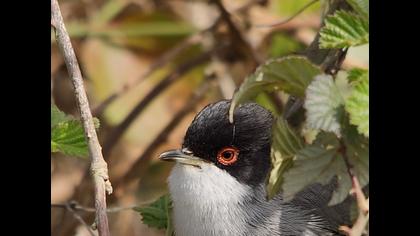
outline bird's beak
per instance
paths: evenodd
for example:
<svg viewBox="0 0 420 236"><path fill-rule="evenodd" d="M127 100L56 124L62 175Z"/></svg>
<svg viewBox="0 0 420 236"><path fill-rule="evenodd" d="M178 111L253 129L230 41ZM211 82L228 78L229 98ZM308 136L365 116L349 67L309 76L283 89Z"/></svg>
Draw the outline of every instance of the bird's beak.
<svg viewBox="0 0 420 236"><path fill-rule="evenodd" d="M159 159L165 161L169 161L173 162L174 161L181 164L194 166L200 168L201 164L205 161L204 160L198 157L194 157L196 156L186 154L180 150L170 150L160 154Z"/></svg>

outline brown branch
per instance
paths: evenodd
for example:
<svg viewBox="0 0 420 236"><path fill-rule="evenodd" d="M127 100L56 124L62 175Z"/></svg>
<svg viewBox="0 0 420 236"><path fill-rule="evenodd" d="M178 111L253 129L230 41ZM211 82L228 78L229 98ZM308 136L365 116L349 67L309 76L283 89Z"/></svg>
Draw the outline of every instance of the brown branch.
<svg viewBox="0 0 420 236"><path fill-rule="evenodd" d="M93 212L94 212L97 210L94 208L82 206L77 203L74 201L70 201L70 202L63 204L51 204L51 207L54 208L62 208L68 210L70 210L67 208L69 208L74 211ZM126 210L131 210L135 207L137 207L140 205L138 204L129 206L121 207L117 207L109 208L105 211L108 213L115 213Z"/></svg>
<svg viewBox="0 0 420 236"><path fill-rule="evenodd" d="M191 36L184 40L174 47L165 53L160 57L149 67L147 71L142 74L137 80L132 83L126 84L122 86L119 90L113 93L107 98L103 101L92 111L95 116L100 116L108 105L109 105L118 98L126 92L137 85L156 71L174 59L178 55L182 52L187 48L192 45L199 42L202 38L203 33L207 30L203 30Z"/></svg>
<svg viewBox="0 0 420 236"><path fill-rule="evenodd" d="M255 66L256 67L263 62L261 57L251 45L244 37L237 26L235 24L232 20L230 14L226 9L222 3L221 0L211 0L211 2L215 4L219 10L222 18L225 22L227 25L232 36L232 41L235 43L232 45L238 47L238 50L244 50L254 62ZM248 4L247 7L249 7L258 2L252 2L252 4ZM239 9L244 10L242 9L245 9L240 7Z"/></svg>
<svg viewBox="0 0 420 236"><path fill-rule="evenodd" d="M85 194L88 189L91 185L90 181L86 180L87 173L85 174L76 190L73 194L69 199L76 199L80 200L83 199L85 205L89 205L94 203L90 199L84 199ZM65 221L63 226L61 230L61 234L68 234L73 232L75 221ZM248 8L254 5L266 0L250 0L250 2L234 11L244 11ZM222 17L218 17L211 27L204 30L206 32L213 32L216 27L222 22ZM147 168L147 161L143 161L148 159L144 154L139 157L141 161L139 165L143 165L143 168ZM110 196L109 201L111 203L117 200L114 194ZM149 145L146 151L150 149L149 153L153 152L156 148L151 145ZM173 128L170 128L168 124L167 128L168 132L167 136L172 132ZM117 183L119 178L116 181L114 180L116 188L119 188L120 185ZM223 47L226 49L231 51L233 47ZM179 122L173 122L173 123L174 129ZM137 172L141 175L144 171L140 172ZM158 143L158 141L153 141L153 143ZM161 133L167 133L163 130ZM163 134L159 135L162 136L166 136ZM166 138L162 138L163 141ZM105 154L105 158L107 157Z"/></svg>
<svg viewBox="0 0 420 236"><path fill-rule="evenodd" d="M195 107L205 96L211 87L212 77L208 77L203 83L193 94L188 100L188 103L180 110L175 114L173 118L159 134L149 145L137 160L133 164L123 177L120 178L115 185L118 189L123 182L125 184L130 182L134 179L140 178L144 171L147 166L146 164L153 157L152 154L160 144L166 140L171 132L175 129L185 116L192 112Z"/></svg>
<svg viewBox="0 0 420 236"><path fill-rule="evenodd" d="M71 204L64 204L64 208L68 211L72 213L75 219L79 221L87 230L91 236L95 236L95 234L92 229L83 219L76 211L74 211L70 205ZM92 209L95 210L96 212L96 209Z"/></svg>
<svg viewBox="0 0 420 236"><path fill-rule="evenodd" d="M242 14L247 11L249 10L249 8L256 4L263 5L267 4L268 0L251 0L249 1L243 5L234 10L234 12L237 12Z"/></svg>
<svg viewBox="0 0 420 236"><path fill-rule="evenodd" d="M79 110L85 136L87 140L89 152L91 159L91 173L92 173L95 185L95 200L96 216L99 234L101 236L110 236L106 212L106 197L105 192L112 193L112 187L108 175L107 165L102 156L101 149L95 129L86 93L84 88L82 75L68 34L65 27L59 6L57 0L51 0L51 9L55 32L57 44L62 54L74 88L74 92Z"/></svg>
<svg viewBox="0 0 420 236"><path fill-rule="evenodd" d="M58 235L58 233L61 229L61 227L65 221L63 220L65 220L67 211L62 211L61 217L60 218L58 222L56 223L51 231L51 235ZM51 217L53 217L52 215Z"/></svg>
<svg viewBox="0 0 420 236"><path fill-rule="evenodd" d="M354 173L352 164L351 164L348 156L346 147L343 141L340 139L340 146L339 151L343 158L350 178L352 183L352 188L350 192L352 194L356 197L356 201L358 206L359 215L355 222L351 228L347 226L340 226L340 230L347 234L349 236L361 236L368 222L369 218L369 199L366 199L357 177Z"/></svg>
<svg viewBox="0 0 420 236"><path fill-rule="evenodd" d="M204 34L215 29L220 22L223 17L218 17L212 25L207 28L200 31L192 35L175 46L156 60L148 69L148 70L141 75L135 82L128 84L123 85L119 90L113 93L98 105L94 108L92 112L94 116L100 116L106 108L110 104L126 92L137 85L152 74L157 70L172 60L183 51L190 46L202 40ZM256 4L259 4L267 0L252 0L240 7L234 10L234 12L241 12L246 10ZM53 21L50 22L53 24Z"/></svg>
<svg viewBox="0 0 420 236"><path fill-rule="evenodd" d="M180 78L186 73L197 66L202 64L206 62L210 59L212 54L217 50L205 52L194 58L179 66L176 70L172 72L168 75L162 80L137 104L127 116L110 134L104 143L103 151L105 157L108 157L113 147L119 140L127 129L132 123L145 109L153 100L156 97L169 86Z"/></svg>
<svg viewBox="0 0 420 236"><path fill-rule="evenodd" d="M286 19L279 22L274 23L270 24L256 24L255 27L277 27L281 25L285 24L289 22L306 10L308 8L320 0L312 0L312 1L308 3L299 10L294 14Z"/></svg>

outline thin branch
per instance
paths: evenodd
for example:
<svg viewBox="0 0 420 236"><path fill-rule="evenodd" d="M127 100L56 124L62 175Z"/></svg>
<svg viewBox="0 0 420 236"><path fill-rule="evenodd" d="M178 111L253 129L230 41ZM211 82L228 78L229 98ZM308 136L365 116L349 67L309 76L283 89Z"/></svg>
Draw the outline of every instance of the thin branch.
<svg viewBox="0 0 420 236"><path fill-rule="evenodd" d="M90 186L90 182L86 180L87 172L82 179L81 183L74 192L70 199L81 199L81 197L85 195L85 193ZM62 228L61 233L62 235L66 234L73 233L74 225L74 221L66 221ZM211 27L210 27L205 31L208 32L213 32L214 29L222 22L222 18L218 17ZM115 194L110 196L109 201L111 203L118 199L116 198ZM238 8L238 9L243 10L247 10L245 9L253 6L253 4L247 4L247 6ZM92 202L90 198L88 199L84 199L86 200L85 204L93 204L93 200ZM144 168L147 168L147 161L143 162L142 160L139 165L145 164ZM145 155L141 155L140 159L144 160L148 158L144 158ZM147 148L148 149L154 151L154 146L152 149L152 145ZM251 0L251 2L256 4L260 2ZM118 188L119 188L118 182L114 185ZM231 50L230 46L226 49ZM118 181L119 178L115 180L112 182ZM178 124L174 124L175 128ZM140 176L143 172L139 172ZM169 134L172 131L169 131L168 136ZM156 143L158 142L153 142Z"/></svg>
<svg viewBox="0 0 420 236"><path fill-rule="evenodd" d="M71 204L65 204L64 206L66 210L72 213L75 219L79 221L87 230L91 236L95 236L95 235L92 229L82 218L76 211L74 211L70 205Z"/></svg>
<svg viewBox="0 0 420 236"><path fill-rule="evenodd" d="M183 119L187 115L192 112L195 107L199 102L203 100L205 96L211 87L212 77L207 77L203 83L193 94L188 100L188 103L180 110L175 114L173 118L159 134L149 145L141 155L131 166L131 167L122 178L118 180L115 185L118 189L122 183L126 184L130 182L134 179L140 178L143 173L145 168L147 168L147 165L144 165L153 157L152 154L159 146L163 142L167 139L169 135L178 125Z"/></svg>
<svg viewBox="0 0 420 236"><path fill-rule="evenodd" d="M68 34L65 27L59 6L57 0L51 0L51 8L57 44L64 58L65 63L69 72L72 83L74 88L74 92L79 109L84 131L88 144L89 153L91 158L91 172L93 176L95 187L95 200L96 216L99 234L101 236L109 236L108 219L106 213L106 197L105 192L112 193L112 187L108 175L107 164L104 160L101 151L101 149L95 129L86 93L84 88L82 75Z"/></svg>
<svg viewBox="0 0 420 236"><path fill-rule="evenodd" d="M219 50L217 49L215 50L206 52L194 58L179 66L176 70L172 72L168 75L162 80L138 103L126 117L110 134L104 143L103 151L105 157L108 157L113 147L119 140L127 129L132 123L145 109L153 100L156 97L169 86L180 78L186 73L197 66L202 64L206 62L210 59L212 54Z"/></svg>
<svg viewBox="0 0 420 236"><path fill-rule="evenodd" d="M65 221L64 221L66 217L67 211L62 211L62 212L61 216L59 220L55 225L53 229L51 231L51 235L59 235L58 233L61 229L61 227Z"/></svg>
<svg viewBox="0 0 420 236"><path fill-rule="evenodd" d="M243 13L246 11L248 11L250 7L251 7L256 4L258 4L262 5L268 2L266 1L268 0L251 0L249 1L243 5L234 10L234 12Z"/></svg>
<svg viewBox="0 0 420 236"><path fill-rule="evenodd" d="M204 34L215 29L221 21L222 17L218 17L212 25L207 28L200 31L192 35L175 46L165 53L160 57L149 67L147 71L142 74L135 82L126 84L122 86L119 90L115 92L110 95L92 110L94 116L100 116L106 108L110 104L122 95L137 85L152 74L157 70L162 67L170 61L171 61L178 55L187 48L192 45L197 43L202 39ZM253 6L253 5L265 2L267 0L251 0L242 6L241 6L234 10L234 12L241 12L246 10Z"/></svg>
<svg viewBox="0 0 420 236"><path fill-rule="evenodd" d="M91 212L95 212L96 210L95 208L87 207L79 205L79 204L72 201L71 202L64 204L51 204L51 207L54 208L60 208L67 209L67 211L69 206L71 210L76 211ZM121 207L115 207L109 208L105 211L108 213L115 213L126 210L131 210L135 207L137 207L140 205L138 204L134 205Z"/></svg>
<svg viewBox="0 0 420 236"><path fill-rule="evenodd" d="M352 194L356 197L356 201L358 206L359 215L355 222L351 228L347 226L340 226L340 230L344 232L349 236L361 236L368 222L369 218L369 199L366 199L357 177L354 173L352 164L350 163L345 144L341 139L340 141L340 146L339 150L345 162L349 176L351 180L352 184L352 188L350 192Z"/></svg>
<svg viewBox="0 0 420 236"><path fill-rule="evenodd" d="M312 1L308 3L299 10L294 14L288 18L279 22L270 24L256 24L255 27L277 27L281 25L285 24L289 22L299 15L307 9L314 4L320 0L312 0Z"/></svg>
<svg viewBox="0 0 420 236"><path fill-rule="evenodd" d="M95 116L100 116L108 105L110 104L126 92L137 85L156 71L161 68L190 46L199 42L202 38L203 33L207 30L203 30L189 37L165 53L160 57L149 67L147 71L142 74L137 80L131 83L128 83L124 85L117 91L113 93L107 98L103 101L92 111Z"/></svg>
<svg viewBox="0 0 420 236"><path fill-rule="evenodd" d="M239 49L243 49L250 57L254 62L256 67L263 62L261 57L251 45L244 37L237 26L235 24L232 20L230 14L226 9L222 3L221 0L211 0L211 2L215 4L219 10L221 15L221 16L227 25L231 34L233 37L232 39L235 44L234 45L234 46L238 45ZM249 4L248 7L252 6L254 4ZM255 3L257 2L252 2Z"/></svg>

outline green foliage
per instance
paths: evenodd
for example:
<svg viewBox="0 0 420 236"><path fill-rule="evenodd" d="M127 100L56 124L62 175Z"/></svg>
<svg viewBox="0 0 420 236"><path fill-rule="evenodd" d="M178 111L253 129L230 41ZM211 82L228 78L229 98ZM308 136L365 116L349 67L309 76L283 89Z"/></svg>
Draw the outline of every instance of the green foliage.
<svg viewBox="0 0 420 236"><path fill-rule="evenodd" d="M64 155L80 157L88 157L88 148L87 143L82 125L79 121L70 116L67 115L58 109L55 105L51 105L51 152L60 152L64 154ZM95 128L99 128L100 124L98 119L94 118Z"/></svg>
<svg viewBox="0 0 420 236"><path fill-rule="evenodd" d="M351 185L351 181L347 171L347 167L343 158L344 153L353 165L353 169L362 186L365 186L369 180L368 169L369 171L368 158L368 142L353 131L354 127L348 126L341 142L334 134L323 132L319 134L313 145L306 146L298 152L292 167L284 175L284 182L283 184L284 196L286 200L290 199L298 192L310 184L317 183L326 184L330 182L335 175L337 177L338 185L329 204L333 205L340 203L348 196Z"/></svg>
<svg viewBox="0 0 420 236"><path fill-rule="evenodd" d="M301 10L304 6L308 4L309 0L284 0L280 1L273 1L269 3L272 4L273 11L278 14L278 15L283 17L287 16L292 15ZM311 6L302 13L302 15L317 14L320 9L320 4L312 4Z"/></svg>
<svg viewBox="0 0 420 236"><path fill-rule="evenodd" d="M320 48L342 48L360 45L363 44L368 43L369 39L369 24L367 20L359 15L350 12L342 11L338 11L332 16L327 16L325 22L325 26L321 29L320 33L321 37L320 42Z"/></svg>
<svg viewBox="0 0 420 236"><path fill-rule="evenodd" d="M298 136L292 128L288 125L287 121L280 117L279 117L276 122L273 126L273 136L271 156L272 162L274 167L270 175L267 188L269 198L272 198L280 189L283 179L282 177L285 171L291 166L293 158L298 151L304 147L304 143L302 138Z"/></svg>
<svg viewBox="0 0 420 236"><path fill-rule="evenodd" d="M51 104L51 128L55 126L61 122L62 122L66 121L70 119L66 114L58 109L55 105Z"/></svg>
<svg viewBox="0 0 420 236"><path fill-rule="evenodd" d="M159 229L165 229L172 230L170 217L171 207L171 202L170 198L168 194L162 196L154 202L149 205L145 207L138 207L132 208L141 214L143 223L151 227ZM167 235L172 235L172 232L167 232L166 236Z"/></svg>
<svg viewBox="0 0 420 236"><path fill-rule="evenodd" d="M255 73L248 77L240 87L233 97L230 112L230 120L233 120L233 109L239 104L254 99L259 93L280 90L284 91L292 95L303 97L305 92L305 89L315 76L321 73L320 68L311 63L309 60L304 57L298 56L290 56L269 61L257 69Z"/></svg>
<svg viewBox="0 0 420 236"><path fill-rule="evenodd" d="M307 112L307 124L309 128L316 129L320 129L326 131L330 131L340 135L339 112L338 107L344 103L343 97L341 96L340 92L333 79L331 75L318 75L314 80L308 87L306 93L306 98L304 103L304 107Z"/></svg>
<svg viewBox="0 0 420 236"><path fill-rule="evenodd" d="M304 57L298 56L287 56L282 58L271 60L258 68L255 73L247 78L233 97L230 112L230 119L233 120L233 110L242 103L251 100L257 101L269 109L278 118L273 127L273 138L271 156L273 167L270 173L267 186L269 199L282 190L287 200L291 199L295 194L310 184L317 183L325 184L330 182L335 176L338 186L329 204L337 204L343 201L348 195L351 187L351 183L344 157L348 159L362 186L368 184L368 147L368 115L368 95L366 88L368 81L367 71L362 69L353 69L348 72L340 71L336 76L324 75L319 68ZM291 128L269 101L269 99L260 99L264 93L282 91L288 94L304 99L304 107L306 111L306 120L296 128ZM313 133L318 133L315 140L310 144L305 142L303 128L309 129ZM359 134L357 130L367 136L365 137ZM342 17L341 12L337 16Z"/></svg>
<svg viewBox="0 0 420 236"><path fill-rule="evenodd" d="M351 74L354 88L349 99L346 100L345 106L346 110L350 115L350 123L357 126L359 132L369 138L369 79L367 71L358 70L354 70Z"/></svg>
<svg viewBox="0 0 420 236"><path fill-rule="evenodd" d="M356 11L362 16L366 19L370 18L369 17L369 0L347 0L347 1L352 7L355 11Z"/></svg>
<svg viewBox="0 0 420 236"><path fill-rule="evenodd" d="M342 156L337 153L337 146L333 146L328 149L320 147L316 145L312 145L301 150L297 155L292 167L284 176L284 185L283 183L284 196L286 200L290 200L294 195L308 185L314 183L319 183L326 184L330 182L335 175L342 180L341 189L345 192L341 191L335 192L335 196L332 200L336 201L334 198L344 199L351 186L350 180L347 174L345 164Z"/></svg>
<svg viewBox="0 0 420 236"><path fill-rule="evenodd" d="M70 156L87 157L88 155L88 147L85 138L83 129L79 121L75 120L68 121L62 122L53 127L51 134L51 152L61 152L66 155Z"/></svg>
<svg viewBox="0 0 420 236"><path fill-rule="evenodd" d="M358 81L368 80L368 71L364 69L356 68L354 68L348 72L348 79L349 83L350 83L354 84L360 82Z"/></svg>
<svg viewBox="0 0 420 236"><path fill-rule="evenodd" d="M277 33L272 38L272 42L271 42L269 51L270 57L278 57L288 55L288 54L296 52L302 49L303 49L303 45L291 37L285 34Z"/></svg>

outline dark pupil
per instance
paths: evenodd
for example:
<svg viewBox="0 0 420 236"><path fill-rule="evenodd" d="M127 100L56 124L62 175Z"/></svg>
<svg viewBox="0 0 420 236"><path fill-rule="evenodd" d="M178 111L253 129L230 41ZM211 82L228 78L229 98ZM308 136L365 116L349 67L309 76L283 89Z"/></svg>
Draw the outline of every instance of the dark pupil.
<svg viewBox="0 0 420 236"><path fill-rule="evenodd" d="M230 159L232 155L233 154L229 151L224 151L226 152L222 152L224 153L222 154L225 159Z"/></svg>

